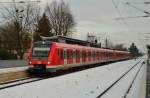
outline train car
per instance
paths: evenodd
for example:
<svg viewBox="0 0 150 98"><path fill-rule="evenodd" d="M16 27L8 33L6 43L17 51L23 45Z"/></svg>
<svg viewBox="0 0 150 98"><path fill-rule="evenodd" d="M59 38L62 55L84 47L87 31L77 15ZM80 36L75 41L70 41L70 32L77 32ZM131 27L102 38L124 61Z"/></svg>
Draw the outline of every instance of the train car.
<svg viewBox="0 0 150 98"><path fill-rule="evenodd" d="M78 45L74 45L62 43L53 42L49 41L37 41L39 42L35 42L32 46L29 53L29 65L28 63L29 68L33 69L37 69L47 71L56 71L60 69L67 69L73 67L82 66L86 66L86 65L99 63L106 62L115 61L119 60L128 59L130 53L125 51L119 51L115 50L98 48L82 46Z"/></svg>

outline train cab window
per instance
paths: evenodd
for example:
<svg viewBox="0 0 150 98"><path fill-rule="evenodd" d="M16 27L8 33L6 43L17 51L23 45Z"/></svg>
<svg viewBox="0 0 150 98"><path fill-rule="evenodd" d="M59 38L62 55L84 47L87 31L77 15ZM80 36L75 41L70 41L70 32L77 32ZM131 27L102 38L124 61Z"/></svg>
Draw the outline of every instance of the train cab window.
<svg viewBox="0 0 150 98"><path fill-rule="evenodd" d="M32 52L32 58L37 59L47 59L50 53L51 48L52 44L50 41L44 41L46 42L40 41L38 41L34 43L32 50L33 54Z"/></svg>

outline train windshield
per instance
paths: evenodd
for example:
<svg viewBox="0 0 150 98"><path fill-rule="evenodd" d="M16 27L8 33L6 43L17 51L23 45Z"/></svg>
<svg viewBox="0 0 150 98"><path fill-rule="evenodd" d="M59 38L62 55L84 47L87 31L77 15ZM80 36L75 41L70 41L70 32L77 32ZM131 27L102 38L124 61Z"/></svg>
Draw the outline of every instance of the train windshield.
<svg viewBox="0 0 150 98"><path fill-rule="evenodd" d="M36 43L35 41L34 46L32 50L33 52L32 51L33 55L32 53L32 58L37 59L47 59L49 55L51 46L52 43L49 41L39 41L37 42Z"/></svg>

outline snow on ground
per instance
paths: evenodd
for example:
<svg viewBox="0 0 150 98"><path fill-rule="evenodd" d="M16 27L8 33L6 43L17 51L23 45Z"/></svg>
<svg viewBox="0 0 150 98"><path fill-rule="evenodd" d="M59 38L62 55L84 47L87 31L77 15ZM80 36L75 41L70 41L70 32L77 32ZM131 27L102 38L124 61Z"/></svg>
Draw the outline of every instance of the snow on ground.
<svg viewBox="0 0 150 98"><path fill-rule="evenodd" d="M25 84L18 86L13 87L1 90L0 91L0 98L95 98L109 86L117 79L133 66L138 62L141 60L139 59L135 60L131 60L119 62L107 65L89 69L82 71L69 74L61 76L51 78L43 80ZM129 76L132 80L132 74L135 74L133 70ZM112 97L110 96L106 98L120 98L118 97ZM118 88L120 91L125 88ZM136 69L137 68L133 69L136 70Z"/></svg>
<svg viewBox="0 0 150 98"><path fill-rule="evenodd" d="M127 98L144 98L144 97L146 93L145 94L146 86L146 63L141 69L139 73L139 74L135 80L131 89L128 95L127 94Z"/></svg>
<svg viewBox="0 0 150 98"><path fill-rule="evenodd" d="M145 63L142 67L141 66L142 64L140 63L132 70L115 85L105 94L100 98L108 98L108 96L111 96L111 98L124 98L124 96L128 90L129 86L130 88L130 84L131 84L139 69L140 69L140 72L139 71L138 75L135 80L136 83L133 83L133 86L131 88L131 92L128 93L130 94L127 93L128 96L125 98L140 98L139 96L141 88L139 87L144 84L141 83L142 80L140 80L144 78L142 77L145 77L143 73L145 72L145 68L146 64ZM141 67L141 70L140 68Z"/></svg>
<svg viewBox="0 0 150 98"><path fill-rule="evenodd" d="M0 74L3 73L14 72L19 71L23 71L27 69L28 68L27 65L27 63L28 65L27 60L0 60Z"/></svg>
<svg viewBox="0 0 150 98"><path fill-rule="evenodd" d="M3 73L7 73L20 71L24 71L28 69L27 65L26 67L18 67L6 68L0 69L0 74Z"/></svg>
<svg viewBox="0 0 150 98"><path fill-rule="evenodd" d="M22 67L27 65L28 64L27 60L0 60L0 69L4 68L17 67Z"/></svg>

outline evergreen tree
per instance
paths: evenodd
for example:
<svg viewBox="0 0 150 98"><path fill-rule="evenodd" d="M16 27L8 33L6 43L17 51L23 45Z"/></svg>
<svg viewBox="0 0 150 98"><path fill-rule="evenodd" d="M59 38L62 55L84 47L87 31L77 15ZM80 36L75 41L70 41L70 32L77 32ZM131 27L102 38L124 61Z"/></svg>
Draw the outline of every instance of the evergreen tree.
<svg viewBox="0 0 150 98"><path fill-rule="evenodd" d="M147 45L148 55L149 60L150 58L150 45Z"/></svg>
<svg viewBox="0 0 150 98"><path fill-rule="evenodd" d="M36 33L35 32L34 39L35 41L40 40L41 40L40 37L40 35L44 36L49 37L53 35L52 33L52 29L50 23L50 22L45 13L44 13L40 20L38 21Z"/></svg>
<svg viewBox="0 0 150 98"><path fill-rule="evenodd" d="M139 55L139 50L135 45L133 42L129 48L129 52L130 51L132 56L135 57Z"/></svg>

